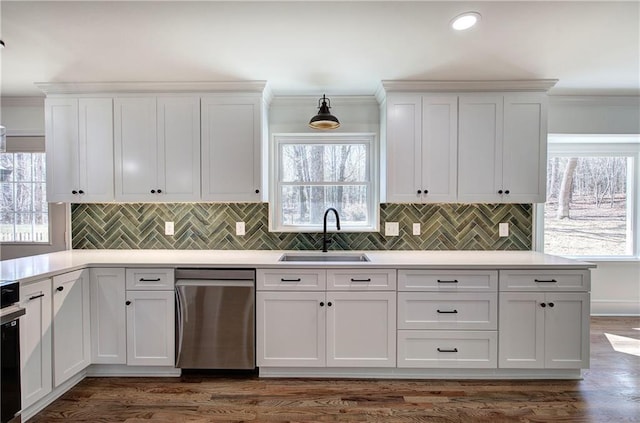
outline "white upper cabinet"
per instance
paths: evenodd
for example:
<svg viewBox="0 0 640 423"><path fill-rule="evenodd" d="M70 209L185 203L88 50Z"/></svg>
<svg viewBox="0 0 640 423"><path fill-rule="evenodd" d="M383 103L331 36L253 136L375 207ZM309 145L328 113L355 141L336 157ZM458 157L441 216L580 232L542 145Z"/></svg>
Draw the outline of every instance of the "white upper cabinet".
<svg viewBox="0 0 640 423"><path fill-rule="evenodd" d="M256 202L261 201L261 172L262 94L247 94L245 95L210 95L202 97L202 126L201 130L202 144L202 201L225 201Z"/></svg>
<svg viewBox="0 0 640 423"><path fill-rule="evenodd" d="M456 200L457 156L457 95L428 95L402 94L388 96L387 102L387 201L396 203L411 202L451 202Z"/></svg>
<svg viewBox="0 0 640 423"><path fill-rule="evenodd" d="M119 97L114 100L115 154L115 171L116 199L126 201L164 202L175 201L195 201L199 199L200 191L199 179L200 171L200 121L199 96L168 96L166 97Z"/></svg>
<svg viewBox="0 0 640 423"><path fill-rule="evenodd" d="M546 95L538 94L507 94L504 98L504 127L502 165L503 192L505 192L505 201L520 203L546 201L547 101Z"/></svg>
<svg viewBox="0 0 640 423"><path fill-rule="evenodd" d="M545 202L547 116L546 115L546 94L506 94L504 95L462 95L459 100L458 172L458 201L463 202L503 202L522 203Z"/></svg>
<svg viewBox="0 0 640 423"><path fill-rule="evenodd" d="M112 201L114 196L113 175L113 107L111 98L46 98L45 103L45 129L47 168L47 200L51 202L89 202Z"/></svg>

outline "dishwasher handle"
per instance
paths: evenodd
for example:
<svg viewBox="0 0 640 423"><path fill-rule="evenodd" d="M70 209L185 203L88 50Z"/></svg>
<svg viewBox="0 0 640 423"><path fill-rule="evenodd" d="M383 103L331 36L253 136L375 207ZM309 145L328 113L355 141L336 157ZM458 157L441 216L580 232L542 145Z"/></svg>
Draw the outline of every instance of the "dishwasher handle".
<svg viewBox="0 0 640 423"><path fill-rule="evenodd" d="M175 283L175 287L184 286L213 287L255 287L255 280L227 280L221 279L217 280L189 279L178 279Z"/></svg>

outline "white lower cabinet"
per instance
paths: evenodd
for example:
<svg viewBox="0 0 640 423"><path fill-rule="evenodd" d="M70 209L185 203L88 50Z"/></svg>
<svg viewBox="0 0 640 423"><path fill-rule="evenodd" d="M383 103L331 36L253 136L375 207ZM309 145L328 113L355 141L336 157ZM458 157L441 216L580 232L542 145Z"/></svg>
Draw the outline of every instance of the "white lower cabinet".
<svg viewBox="0 0 640 423"><path fill-rule="evenodd" d="M91 301L91 336L92 364L126 364L126 320L125 297L125 268L91 268L90 273Z"/></svg>
<svg viewBox="0 0 640 423"><path fill-rule="evenodd" d="M396 292L360 292L328 291L327 296L327 359L326 366L331 367L396 367Z"/></svg>
<svg viewBox="0 0 640 423"><path fill-rule="evenodd" d="M26 285L20 286L20 302L27 312L21 319L20 326L21 376L22 407L27 408L51 392L52 388L52 285L51 278Z"/></svg>
<svg viewBox="0 0 640 423"><path fill-rule="evenodd" d="M89 270L80 270L53 277L53 326L54 386L58 386L91 364L89 274Z"/></svg>
<svg viewBox="0 0 640 423"><path fill-rule="evenodd" d="M175 362L175 299L174 290L169 291L127 291L126 295L127 341L127 365L146 365L173 366Z"/></svg>
<svg viewBox="0 0 640 423"><path fill-rule="evenodd" d="M326 349L325 333L326 323L326 301L324 292L257 292L256 310L257 324L256 342L257 346L257 366L286 367L321 367L325 365Z"/></svg>
<svg viewBox="0 0 640 423"><path fill-rule="evenodd" d="M485 271L421 270L398 270L399 287L398 298L398 368L476 368L480 369L497 368L498 340L498 307L497 284L498 275L496 271Z"/></svg>
<svg viewBox="0 0 640 423"><path fill-rule="evenodd" d="M545 292L538 293L522 292L502 292L500 296L500 337L499 366L503 368L537 368L560 369L577 369L589 367L589 297L589 293Z"/></svg>
<svg viewBox="0 0 640 423"><path fill-rule="evenodd" d="M263 284L260 280L305 280L313 273L314 285L325 288L328 271L305 269L299 274L289 269L279 274L271 269L258 269L257 274L258 282L257 303L257 366L262 367L396 367L396 308L395 275L392 271L392 284L380 284L388 291L382 291L380 287L365 287L361 284L351 290L329 291L320 290L312 291L292 291L296 287L286 283ZM389 271L374 271L369 274L360 270L340 270L341 278L377 281L382 274L388 275ZM259 290L266 287L272 290ZM374 289L369 292L362 289Z"/></svg>
<svg viewBox="0 0 640 423"><path fill-rule="evenodd" d="M173 366L175 361L175 298L173 288L173 269L135 269L113 268L91 268L91 316L92 364L111 364Z"/></svg>
<svg viewBox="0 0 640 423"><path fill-rule="evenodd" d="M450 331L434 330L430 331L418 330L398 330L398 367L403 368L496 368L497 358L497 331Z"/></svg>

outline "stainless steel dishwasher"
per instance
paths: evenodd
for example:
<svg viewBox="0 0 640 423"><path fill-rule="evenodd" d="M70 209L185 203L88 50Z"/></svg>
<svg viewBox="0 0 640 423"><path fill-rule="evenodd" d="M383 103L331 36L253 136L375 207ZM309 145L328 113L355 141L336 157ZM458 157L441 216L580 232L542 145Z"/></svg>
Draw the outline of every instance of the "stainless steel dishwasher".
<svg viewBox="0 0 640 423"><path fill-rule="evenodd" d="M255 369L255 270L239 269L176 269L175 275L176 281L175 285L177 310L176 323L176 367L186 369Z"/></svg>

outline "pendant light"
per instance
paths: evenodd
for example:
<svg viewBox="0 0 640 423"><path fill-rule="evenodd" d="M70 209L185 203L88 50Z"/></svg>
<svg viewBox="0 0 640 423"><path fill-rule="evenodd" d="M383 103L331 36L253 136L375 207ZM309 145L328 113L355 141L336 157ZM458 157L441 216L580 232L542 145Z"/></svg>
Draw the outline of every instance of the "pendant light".
<svg viewBox="0 0 640 423"><path fill-rule="evenodd" d="M319 129L324 130L331 129L335 129L339 127L340 123L337 118L330 113L329 109L331 108L329 98L328 100L324 94L323 97L318 100L318 107L319 109L318 114L312 117L309 123L309 126L314 129Z"/></svg>

